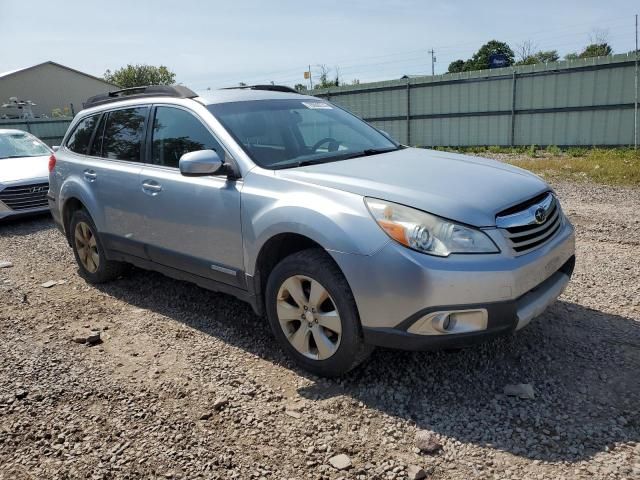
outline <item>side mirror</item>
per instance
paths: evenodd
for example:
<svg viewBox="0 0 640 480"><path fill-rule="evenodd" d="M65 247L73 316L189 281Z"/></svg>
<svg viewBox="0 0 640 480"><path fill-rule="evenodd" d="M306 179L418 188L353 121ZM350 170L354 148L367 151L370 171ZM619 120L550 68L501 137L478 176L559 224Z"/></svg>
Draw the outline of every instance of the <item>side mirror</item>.
<svg viewBox="0 0 640 480"><path fill-rule="evenodd" d="M57 152L58 151L60 147L59 145L56 145L51 147L54 152Z"/></svg>
<svg viewBox="0 0 640 480"><path fill-rule="evenodd" d="M181 156L179 163L179 168L182 175L189 176L204 176L214 174L220 170L223 165L223 162L214 150L199 150L197 151L189 152Z"/></svg>

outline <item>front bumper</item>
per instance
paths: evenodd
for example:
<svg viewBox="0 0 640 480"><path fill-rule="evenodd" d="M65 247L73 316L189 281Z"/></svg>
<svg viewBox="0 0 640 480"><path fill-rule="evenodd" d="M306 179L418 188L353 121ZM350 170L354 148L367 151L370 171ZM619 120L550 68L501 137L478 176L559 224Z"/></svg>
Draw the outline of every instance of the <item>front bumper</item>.
<svg viewBox="0 0 640 480"><path fill-rule="evenodd" d="M504 253L488 255L452 255L446 259L418 253L391 242L373 256L352 255L331 252L343 271L352 289L358 307L366 343L395 348L417 350L446 347L457 347L522 328L538 315L561 294L570 279L575 262L575 240L573 227L567 220L559 231L547 244L522 256L513 256L503 243L502 234L497 230L487 231ZM416 331L416 326L431 314L449 311L470 311L483 312L484 320L479 322L477 328L462 328L449 331Z"/></svg>
<svg viewBox="0 0 640 480"><path fill-rule="evenodd" d="M562 292L570 280L575 263L575 257L571 257L560 269L540 285L516 300L476 305L461 305L429 308L416 314L403 322L395 328L379 328L363 327L363 331L365 342L374 345L406 350L427 350L443 348L460 348L491 339L514 331L524 327L534 318L543 312ZM471 332L431 335L411 333L407 329L424 317L435 311L474 309L487 312L487 324L485 329Z"/></svg>
<svg viewBox="0 0 640 480"><path fill-rule="evenodd" d="M46 192L48 188L48 178L36 178L8 183L4 183L0 184L0 220L11 218L15 218L44 213L48 212L49 208L46 201Z"/></svg>

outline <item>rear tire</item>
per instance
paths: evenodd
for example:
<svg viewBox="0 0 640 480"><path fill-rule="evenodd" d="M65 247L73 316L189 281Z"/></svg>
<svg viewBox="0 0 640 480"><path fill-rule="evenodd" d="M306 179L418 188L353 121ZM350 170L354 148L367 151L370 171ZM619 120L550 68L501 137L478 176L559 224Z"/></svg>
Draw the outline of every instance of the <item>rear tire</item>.
<svg viewBox="0 0 640 480"><path fill-rule="evenodd" d="M281 261L273 270L268 279L265 294L267 316L274 335L289 356L304 369L319 376L332 377L343 375L364 361L373 352L373 347L364 343L356 304L349 286L341 271L328 254L321 249L309 249L292 254Z"/></svg>
<svg viewBox="0 0 640 480"><path fill-rule="evenodd" d="M104 248L99 236L97 229L90 215L84 210L78 210L73 213L70 223L69 234L74 255L79 268L79 272L82 277L90 283L95 284L103 283L116 279L124 273L127 265L120 262L108 260L106 257Z"/></svg>

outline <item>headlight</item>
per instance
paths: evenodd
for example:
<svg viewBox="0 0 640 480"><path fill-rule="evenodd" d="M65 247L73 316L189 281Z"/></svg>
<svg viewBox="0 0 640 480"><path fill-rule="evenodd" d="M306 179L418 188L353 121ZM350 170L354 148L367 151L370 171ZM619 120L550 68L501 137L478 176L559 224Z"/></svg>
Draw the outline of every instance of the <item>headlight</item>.
<svg viewBox="0 0 640 480"><path fill-rule="evenodd" d="M391 202L372 198L365 198L365 202L371 214L381 228L393 239L409 248L425 253L445 257L452 253L498 253L499 249L485 233L477 229L454 223L422 211Z"/></svg>

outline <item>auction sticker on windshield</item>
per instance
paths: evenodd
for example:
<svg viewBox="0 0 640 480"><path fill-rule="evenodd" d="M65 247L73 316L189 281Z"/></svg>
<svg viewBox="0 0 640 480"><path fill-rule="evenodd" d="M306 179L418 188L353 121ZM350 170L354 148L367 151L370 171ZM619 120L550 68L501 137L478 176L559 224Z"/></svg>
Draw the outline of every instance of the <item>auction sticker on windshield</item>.
<svg viewBox="0 0 640 480"><path fill-rule="evenodd" d="M326 103L322 102L302 102L303 105L310 109L333 109L331 108L333 107Z"/></svg>

